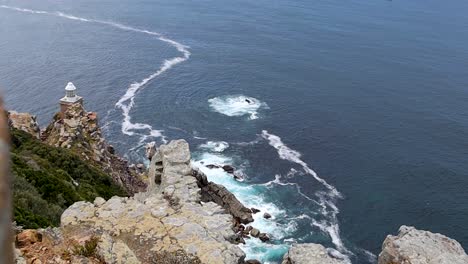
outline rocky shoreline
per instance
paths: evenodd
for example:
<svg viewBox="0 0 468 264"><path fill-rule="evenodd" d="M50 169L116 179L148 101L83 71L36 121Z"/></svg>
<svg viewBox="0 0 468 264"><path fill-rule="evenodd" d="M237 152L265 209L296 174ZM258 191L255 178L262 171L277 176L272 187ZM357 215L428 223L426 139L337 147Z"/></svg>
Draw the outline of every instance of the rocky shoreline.
<svg viewBox="0 0 468 264"><path fill-rule="evenodd" d="M32 134L52 146L70 149L107 173L112 180L126 189L130 197L113 197L107 200L99 197L92 202L76 202L62 213L60 227L34 230L17 230L15 246L16 263L190 263L243 263L256 264L259 260L246 260L246 255L238 245L248 239L258 239L269 244L269 235L251 226L256 209L246 207L224 186L210 182L202 172L192 166L189 144L184 140L175 140L158 147L154 143L147 145L146 154L150 164L148 168L141 165L132 165L118 156L101 135L96 113L86 112L80 104L67 110L63 117L56 116L51 124L41 133L34 117L28 114L9 112L10 125ZM468 257L459 243L445 236L402 226L397 236L388 236L385 240L378 258L378 264L468 264ZM282 264L342 264L350 262L334 250L325 248L321 244L294 244L284 256ZM222 166L224 170L241 180L232 166L209 164L208 166ZM264 218L272 217L265 213Z"/></svg>

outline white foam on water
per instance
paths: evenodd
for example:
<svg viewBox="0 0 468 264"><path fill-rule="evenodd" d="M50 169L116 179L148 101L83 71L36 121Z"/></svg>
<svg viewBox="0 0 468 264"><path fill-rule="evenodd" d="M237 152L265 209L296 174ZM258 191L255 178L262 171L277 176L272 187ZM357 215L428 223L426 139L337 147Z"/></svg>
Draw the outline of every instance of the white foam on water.
<svg viewBox="0 0 468 264"><path fill-rule="evenodd" d="M215 164L233 164L233 159L220 153L205 152L193 160L192 165L200 170L207 176L208 180L226 187L230 192L234 193L237 199L248 208L255 208L261 211L253 215L254 221L251 225L261 231L270 235L272 239L278 240L286 238L295 231L297 227L295 221L290 221L286 224L280 224L277 220L286 218L286 212L274 204L266 201L263 195L266 188L260 185L250 185L235 180L233 176L225 171L221 168L208 168L204 165ZM246 239L246 244L240 246L246 254L248 259L257 259L264 262L273 254L284 254L287 250L288 246L284 244L278 245L265 243L256 238ZM263 217L264 213L269 213L272 217L270 220Z"/></svg>
<svg viewBox="0 0 468 264"><path fill-rule="evenodd" d="M200 148L210 150L216 152L222 152L229 147L229 144L227 142L223 141L207 141L206 143L202 144L199 146Z"/></svg>
<svg viewBox="0 0 468 264"><path fill-rule="evenodd" d="M315 196L319 199L317 200L306 195L300 190L300 186L294 183L282 183L279 176L277 176L274 181L270 182L270 184L289 184L287 185L295 184L299 193L304 197L312 201L315 201L321 208L321 214L326 217L326 220L318 221L312 219L312 225L317 227L324 232L328 234L336 248L338 250L342 253L352 255L353 253L346 248L340 236L337 215L339 213L339 209L335 204L335 200L342 197L338 190L333 186L326 182L326 180L318 176L318 174L309 167L308 164L301 159L301 153L286 146L278 136L268 133L268 131L264 130L262 132L262 137L266 139L272 147L276 149L280 158L298 164L303 168L304 172L310 175L325 187L326 191L315 192Z"/></svg>
<svg viewBox="0 0 468 264"><path fill-rule="evenodd" d="M251 120L258 118L258 110L262 108L268 108L267 104L255 98L242 95L230 95L232 96L218 97L212 98L208 100L210 107L216 112L229 116L241 116L248 115Z"/></svg>
<svg viewBox="0 0 468 264"><path fill-rule="evenodd" d="M0 5L0 8L8 9L26 13L50 15L72 20L83 22L100 24L110 26L121 30L135 32L157 37L157 39L166 43L176 48L180 52L182 53L182 56L166 59L161 65L158 70L139 82L135 82L128 87L125 94L120 98L116 104L116 106L122 110L123 119L122 124L122 133L131 136L137 134L141 136L152 137L154 138L163 137L162 132L164 131L154 129L151 125L143 123L132 123L130 112L134 105L134 100L137 93L151 81L176 65L188 60L191 54L187 46L166 37L157 32L141 29L110 21L101 20L79 17L61 12L54 12L35 10L10 6L4 5ZM148 130L148 135L142 135L139 133L135 133L135 130Z"/></svg>

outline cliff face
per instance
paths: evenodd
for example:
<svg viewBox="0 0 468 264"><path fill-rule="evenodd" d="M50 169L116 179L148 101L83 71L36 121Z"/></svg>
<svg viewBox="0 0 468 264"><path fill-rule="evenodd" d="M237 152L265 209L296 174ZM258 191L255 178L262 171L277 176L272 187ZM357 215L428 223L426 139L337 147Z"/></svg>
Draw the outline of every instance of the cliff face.
<svg viewBox="0 0 468 264"><path fill-rule="evenodd" d="M52 122L42 134L42 138L48 145L69 149L78 155L84 160L89 162L98 167L111 176L114 182L121 186L130 194L146 190L146 184L143 180L146 178L144 165L137 166L128 164L128 162L116 155L114 148L105 141L101 134L101 130L98 124L97 114L94 112L88 112L79 104L75 104L68 109L63 115L57 114Z"/></svg>
<svg viewBox="0 0 468 264"><path fill-rule="evenodd" d="M245 256L241 249L228 241L235 235L231 228L235 219L221 207L213 202L201 203L201 190L197 185L197 180L192 174L188 144L184 141L180 140L161 146L157 154L163 162L160 184L153 184L147 192L139 193L130 198L114 197L107 201L99 197L92 203L79 201L67 209L62 215L60 228L53 230L41 230L31 239L26 239L20 246L21 254L29 261L36 259L43 263L49 259L55 259L57 263L67 263L70 259L84 258L88 261L100 260L107 263L242 263ZM30 244L30 240L36 241Z"/></svg>

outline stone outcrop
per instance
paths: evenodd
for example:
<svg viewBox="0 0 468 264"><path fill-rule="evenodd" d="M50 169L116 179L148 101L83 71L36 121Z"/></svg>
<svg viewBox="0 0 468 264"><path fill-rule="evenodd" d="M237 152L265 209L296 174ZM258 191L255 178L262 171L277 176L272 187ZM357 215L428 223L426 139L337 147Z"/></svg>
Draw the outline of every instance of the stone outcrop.
<svg viewBox="0 0 468 264"><path fill-rule="evenodd" d="M319 244L307 243L309 244L294 244L284 256L282 264L346 264L350 263L345 259L341 259L336 256L335 257L332 251L328 250L323 246Z"/></svg>
<svg viewBox="0 0 468 264"><path fill-rule="evenodd" d="M383 244L382 251L379 255L378 264L468 264L468 257L464 250L458 242L443 235L426 231L418 230L415 227L401 226L397 236L388 235Z"/></svg>
<svg viewBox="0 0 468 264"><path fill-rule="evenodd" d="M238 246L229 242L235 234L232 230L234 219L225 209L213 202L201 203L201 190L198 186L190 165L190 153L187 141L177 140L161 146L152 159L152 163L161 165L160 183L153 183L146 192L138 193L131 197L114 197L108 200L96 198L94 202L76 202L62 214L60 228L40 230L41 236L22 235L20 253L30 262L35 259L41 263L51 259L56 263L93 263L97 260L107 263L208 263L230 263L235 264L244 262L245 254ZM153 181L155 174L150 174Z"/></svg>
<svg viewBox="0 0 468 264"><path fill-rule="evenodd" d="M40 138L40 128L38 124L35 116L28 113L19 113L15 111L8 111L8 120L9 126L23 131L28 133L32 135L38 139Z"/></svg>
<svg viewBox="0 0 468 264"><path fill-rule="evenodd" d="M206 202L212 201L223 207L225 209L239 222L245 224L253 222L252 210L246 207L230 192L223 186L212 182L209 182L204 174L194 169L193 174L197 181L198 185L201 189L201 201Z"/></svg>
<svg viewBox="0 0 468 264"><path fill-rule="evenodd" d="M145 170L138 169L136 165L131 165L124 159L116 155L114 148L105 141L102 135L98 122L97 114L94 112L87 112L81 104L76 104L69 107L65 113L61 114L56 114L52 123L42 132L42 139L50 145L69 149L79 155L85 160L97 166L110 175L114 181L125 189L131 194L146 190L146 184L144 180L146 177Z"/></svg>

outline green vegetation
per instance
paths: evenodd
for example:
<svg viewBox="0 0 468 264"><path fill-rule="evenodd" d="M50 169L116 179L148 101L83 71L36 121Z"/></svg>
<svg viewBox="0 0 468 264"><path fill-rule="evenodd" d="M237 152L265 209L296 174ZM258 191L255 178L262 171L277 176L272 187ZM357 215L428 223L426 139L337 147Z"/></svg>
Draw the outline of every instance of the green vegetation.
<svg viewBox="0 0 468 264"><path fill-rule="evenodd" d="M70 150L49 146L36 139L27 133L16 129L11 129L12 145L11 153L14 197L14 217L17 224L26 228L35 228L59 225L62 212L76 201L86 200L91 202L98 196L108 199L114 195L125 196L126 194L120 187L114 184L109 176L97 168L84 161Z"/></svg>
<svg viewBox="0 0 468 264"><path fill-rule="evenodd" d="M86 257L97 257L97 255L96 251L99 240L100 239L96 237L92 237L92 238L86 241L85 241L84 245L74 245L73 252L74 255L80 255Z"/></svg>

